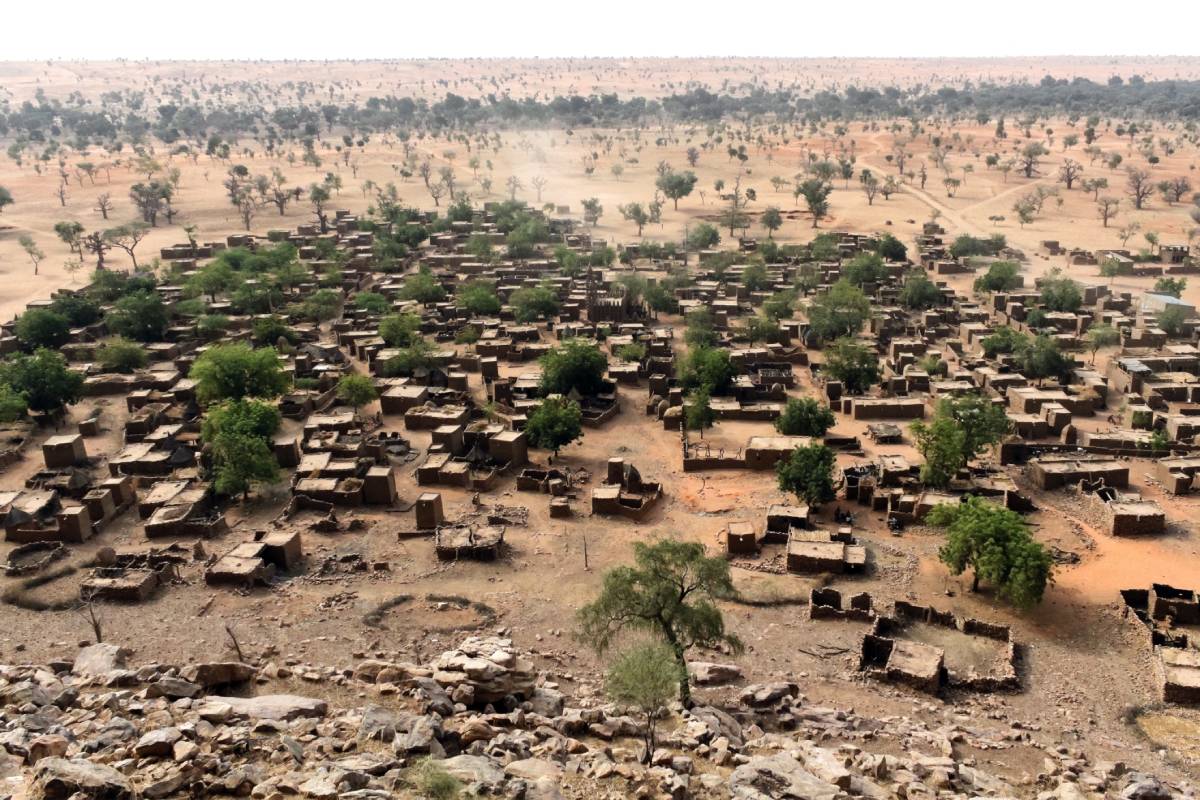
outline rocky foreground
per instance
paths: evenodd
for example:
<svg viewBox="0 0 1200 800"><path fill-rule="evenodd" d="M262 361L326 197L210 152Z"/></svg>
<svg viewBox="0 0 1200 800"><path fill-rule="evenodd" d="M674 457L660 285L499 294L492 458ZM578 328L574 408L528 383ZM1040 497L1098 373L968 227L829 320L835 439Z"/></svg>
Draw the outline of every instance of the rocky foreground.
<svg viewBox="0 0 1200 800"><path fill-rule="evenodd" d="M1038 773L1014 784L990 774L963 753L1038 746L1033 732L1018 725L989 731L963 723L932 727L904 717L874 718L808 704L793 683L749 685L725 709L707 705L672 712L649 764L641 764L643 723L592 697L571 698L550 675L537 673L504 637L473 637L426 665L362 659L353 669L226 663L128 666L126 653L112 644L84 648L74 662L1 667L0 797L113 799L216 795L264 798L375 798L435 796L435 787L421 782L433 762L474 795L549 800L566 797L694 797L766 799L1038 797L1152 800L1194 796L1194 790L1062 747L1048 747ZM736 669L701 664L696 679L710 683L737 677ZM277 685L306 687L304 694L267 692ZM371 701L341 708L331 698Z"/></svg>

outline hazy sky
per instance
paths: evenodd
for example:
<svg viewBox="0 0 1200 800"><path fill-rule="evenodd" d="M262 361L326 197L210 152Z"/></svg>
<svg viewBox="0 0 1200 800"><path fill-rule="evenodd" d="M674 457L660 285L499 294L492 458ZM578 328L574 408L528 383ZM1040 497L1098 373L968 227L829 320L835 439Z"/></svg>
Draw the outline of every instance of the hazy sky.
<svg viewBox="0 0 1200 800"><path fill-rule="evenodd" d="M1140 4L1106 0L998 0L860 0L841 2L799 0L743 2L624 0L575 1L419 0L269 0L207 0L203 2L96 0L6 0L0 37L0 60L63 58L243 59L558 56L867 56L1200 55L1200 3L1196 0L1149 0Z"/></svg>

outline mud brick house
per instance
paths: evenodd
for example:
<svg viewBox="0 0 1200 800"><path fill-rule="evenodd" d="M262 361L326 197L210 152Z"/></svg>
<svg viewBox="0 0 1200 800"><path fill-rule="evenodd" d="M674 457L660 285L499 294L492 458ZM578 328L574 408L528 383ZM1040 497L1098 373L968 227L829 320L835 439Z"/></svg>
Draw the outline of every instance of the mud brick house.
<svg viewBox="0 0 1200 800"><path fill-rule="evenodd" d="M856 420L891 419L915 420L924 418L926 409L925 401L919 398L870 398L857 397L844 399L842 408Z"/></svg>
<svg viewBox="0 0 1200 800"><path fill-rule="evenodd" d="M849 532L810 531L793 528L789 530L786 554L786 565L789 572L800 574L859 572L866 567L866 547L857 543Z"/></svg>
<svg viewBox="0 0 1200 800"><path fill-rule="evenodd" d="M205 570L205 582L210 585L249 586L258 583L266 583L278 572L288 572L296 568L303 559L303 544L299 533L294 531L277 531L269 533L263 532L256 533L254 539L236 545Z"/></svg>
<svg viewBox="0 0 1200 800"><path fill-rule="evenodd" d="M1166 489L1174 494L1185 494L1193 488L1195 475L1200 472L1200 456L1183 456L1181 457L1171 457L1159 459L1156 464L1156 476L1163 484Z"/></svg>
<svg viewBox="0 0 1200 800"><path fill-rule="evenodd" d="M1129 465L1122 462L1110 459L1099 459L1063 458L1048 456L1034 460L1029 463L1029 473L1035 485L1042 489L1055 489L1085 481L1092 484L1101 483L1108 487L1125 488L1129 483Z"/></svg>
<svg viewBox="0 0 1200 800"><path fill-rule="evenodd" d="M727 554L736 555L753 555L759 551L759 539L754 522L745 521L736 521L728 523L725 533Z"/></svg>
<svg viewBox="0 0 1200 800"><path fill-rule="evenodd" d="M52 436L47 439L43 445L42 451L46 467L53 469L68 468L87 461L87 455L83 436L78 434Z"/></svg>

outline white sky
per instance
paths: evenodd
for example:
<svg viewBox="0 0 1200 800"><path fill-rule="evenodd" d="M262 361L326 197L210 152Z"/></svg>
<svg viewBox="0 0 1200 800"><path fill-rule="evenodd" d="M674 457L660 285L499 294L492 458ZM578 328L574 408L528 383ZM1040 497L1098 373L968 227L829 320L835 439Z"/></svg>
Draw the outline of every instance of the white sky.
<svg viewBox="0 0 1200 800"><path fill-rule="evenodd" d="M1136 4L1117 0L861 0L838 2L829 0L679 1L675 0L509 0L321 0L202 0L195 2L164 0L4 0L0 26L0 60L65 59L285 59L614 56L863 56L1200 55L1200 0L1148 0Z"/></svg>

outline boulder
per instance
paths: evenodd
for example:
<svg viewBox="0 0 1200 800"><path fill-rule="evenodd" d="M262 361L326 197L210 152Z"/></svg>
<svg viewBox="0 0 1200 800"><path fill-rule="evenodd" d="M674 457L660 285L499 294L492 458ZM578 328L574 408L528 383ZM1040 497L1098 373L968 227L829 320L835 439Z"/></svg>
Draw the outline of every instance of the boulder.
<svg viewBox="0 0 1200 800"><path fill-rule="evenodd" d="M243 683L252 679L256 673L255 668L248 664L237 662L210 662L190 665L182 670L182 677L186 680L207 688Z"/></svg>
<svg viewBox="0 0 1200 800"><path fill-rule="evenodd" d="M818 778L806 770L799 761L787 754L777 753L770 756L754 756L731 773L728 784L734 796L746 800L835 800L843 795L839 787Z"/></svg>
<svg viewBox="0 0 1200 800"><path fill-rule="evenodd" d="M453 757L440 762L440 766L448 773L468 785L468 788L479 788L491 793L502 787L505 781L505 774L499 765L485 757L465 754Z"/></svg>
<svg viewBox="0 0 1200 800"><path fill-rule="evenodd" d="M72 669L73 674L84 676L102 676L115 671L124 669L128 651L116 645L107 643L97 643L81 649L75 659Z"/></svg>
<svg viewBox="0 0 1200 800"><path fill-rule="evenodd" d="M42 800L64 800L75 797L79 800L131 800L136 797L131 783L124 775L112 767L83 759L70 759L51 757L40 760L34 769L32 797Z"/></svg>
<svg viewBox="0 0 1200 800"><path fill-rule="evenodd" d="M745 688L739 696L739 701L744 705L754 708L763 708L773 706L785 698L793 698L799 695L798 684L782 682L774 682L765 684L754 684Z"/></svg>
<svg viewBox="0 0 1200 800"><path fill-rule="evenodd" d="M147 697L165 697L170 699L195 698L202 692L203 688L200 684L173 677L164 677L149 686L147 692Z"/></svg>
<svg viewBox="0 0 1200 800"><path fill-rule="evenodd" d="M162 758L173 755L173 747L182 737L181 731L174 727L165 727L156 729L144 734L134 746L134 753L141 758L152 757Z"/></svg>
<svg viewBox="0 0 1200 800"><path fill-rule="evenodd" d="M505 773L510 776L528 781L535 781L545 778L557 780L561 777L563 771L561 766L549 760L538 758L528 758L510 762L504 768Z"/></svg>
<svg viewBox="0 0 1200 800"><path fill-rule="evenodd" d="M694 684L703 686L708 685L719 685L731 683L743 679L743 674L740 668L735 665L706 662L688 662L688 670Z"/></svg>
<svg viewBox="0 0 1200 800"><path fill-rule="evenodd" d="M328 713L328 704L323 700L293 695L264 695L249 698L212 696L208 698L210 706L217 708L226 707L232 715L258 720L290 721L301 718L322 718ZM198 713L204 718L203 707Z"/></svg>
<svg viewBox="0 0 1200 800"><path fill-rule="evenodd" d="M27 760L29 764L33 765L45 758L66 756L69 746L69 742L64 736L53 734L44 734L33 739L28 746Z"/></svg>

